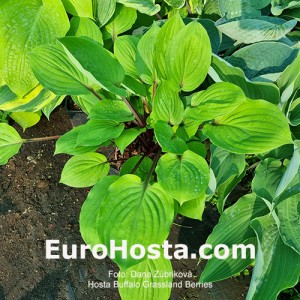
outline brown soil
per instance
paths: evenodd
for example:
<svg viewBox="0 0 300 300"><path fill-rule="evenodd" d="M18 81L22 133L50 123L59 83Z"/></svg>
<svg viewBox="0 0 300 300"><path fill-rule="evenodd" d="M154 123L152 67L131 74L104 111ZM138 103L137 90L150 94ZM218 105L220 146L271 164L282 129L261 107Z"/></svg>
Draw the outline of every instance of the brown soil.
<svg viewBox="0 0 300 300"><path fill-rule="evenodd" d="M118 270L114 263L108 259L102 261L96 260L89 253L86 260L45 260L45 239L55 239L67 244L83 244L79 231L78 223L80 208L88 193L87 189L75 189L59 184L60 173L68 157L63 155L53 156L54 148L54 141L27 144L22 147L20 153L10 160L6 166L0 167L0 300L24 299L67 299L71 300L76 299L120 299L116 288L102 289L96 289L88 288L88 281L104 281L112 283L115 279L108 276L108 270ZM240 277L213 284L213 288L191 288L173 289L171 299L214 299L218 300L227 299L245 299L249 278ZM203 222L196 222L182 218L177 221L192 228L185 228L174 225L170 237L172 243L180 242L189 245L192 252L203 243L217 221L217 213L211 209L206 212ZM36 127L29 129L24 133L16 126L24 138L60 135L71 129L71 124L65 110L61 108L51 115L51 123L44 119ZM197 268L197 260L172 261L175 271L192 271L194 275L199 275L203 267L203 263Z"/></svg>

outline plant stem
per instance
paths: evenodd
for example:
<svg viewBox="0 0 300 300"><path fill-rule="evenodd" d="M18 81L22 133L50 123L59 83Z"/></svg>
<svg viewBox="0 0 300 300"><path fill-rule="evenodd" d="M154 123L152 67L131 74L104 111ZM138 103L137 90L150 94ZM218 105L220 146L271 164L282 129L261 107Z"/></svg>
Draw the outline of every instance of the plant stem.
<svg viewBox="0 0 300 300"><path fill-rule="evenodd" d="M192 13L191 8L187 0L186 3L186 7L188 11L189 16L190 15L193 15L193 11Z"/></svg>
<svg viewBox="0 0 300 300"><path fill-rule="evenodd" d="M135 117L140 127L144 127L145 125L138 114L137 113L129 102L125 97L122 97L122 99L133 114Z"/></svg>
<svg viewBox="0 0 300 300"><path fill-rule="evenodd" d="M39 142L54 140L56 140L60 138L59 134L58 136L51 136L47 137L35 138L26 139L25 138L24 143Z"/></svg>
<svg viewBox="0 0 300 300"><path fill-rule="evenodd" d="M154 171L160 157L162 151L161 148L160 148L156 154L153 161L151 168L144 182L145 189L147 187L150 181L152 175Z"/></svg>
<svg viewBox="0 0 300 300"><path fill-rule="evenodd" d="M134 174L143 161L147 155L143 155L139 160L130 173L130 174Z"/></svg>

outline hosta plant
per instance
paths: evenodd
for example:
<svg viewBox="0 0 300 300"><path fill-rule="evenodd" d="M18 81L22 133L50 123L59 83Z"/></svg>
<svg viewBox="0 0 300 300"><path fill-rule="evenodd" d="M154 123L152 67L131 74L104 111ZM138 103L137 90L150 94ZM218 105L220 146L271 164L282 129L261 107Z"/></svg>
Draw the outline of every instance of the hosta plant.
<svg viewBox="0 0 300 300"><path fill-rule="evenodd" d="M88 122L71 130L57 140L55 154L65 153L71 156L62 171L61 182L73 187L92 187L82 207L80 217L80 231L85 242L92 246L103 243L109 250L111 239L119 246L126 239L128 248L139 243L147 249L152 244L162 245L168 237L173 220L177 214L201 220L206 203L210 201L216 204L221 218L206 242L215 246L223 243L231 249L233 244L255 244L256 258L220 260L212 256L200 278L201 282L213 282L233 276L254 262L254 268L247 299L275 299L281 291L298 283L300 271L299 201L300 197L299 90L299 71L300 58L297 47L298 31L293 30L297 23L298 6L291 0L281 5L276 1L142 1L93 1L59 0L25 1L5 0L0 3L0 38L5 44L0 50L0 106L1 112L0 135L0 163L5 164L27 140L22 139L15 129L5 122L8 115L25 129L37 123L42 112L48 117L67 95L88 115ZM134 260L129 252L126 259L117 254L113 259L126 275L119 278L121 299L168 299L171 291L170 286L163 288L145 288L142 283L145 278L131 278L131 270L143 272L166 271L171 274L172 268L170 261L162 256L156 259L143 258ZM241 197L231 206L227 207L226 198L249 170L245 156L254 154L257 162L249 168L255 170L250 193ZM114 162L101 153L102 146L117 147L123 163L119 175L109 175L110 167ZM127 288L122 282L140 282L138 288ZM135 155L121 157L128 148L135 149ZM146 278L158 286L163 278ZM170 274L164 281L173 282Z"/></svg>

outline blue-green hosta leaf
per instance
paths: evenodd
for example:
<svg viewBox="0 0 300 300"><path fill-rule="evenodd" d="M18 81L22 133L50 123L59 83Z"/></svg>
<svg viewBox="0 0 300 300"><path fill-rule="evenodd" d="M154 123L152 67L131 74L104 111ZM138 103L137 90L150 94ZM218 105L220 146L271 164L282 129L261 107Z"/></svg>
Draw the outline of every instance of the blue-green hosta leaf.
<svg viewBox="0 0 300 300"><path fill-rule="evenodd" d="M147 176L150 171L152 165L152 161L149 157L145 157L141 162L134 173L132 174L134 174L141 178L142 182L143 181L147 178ZM131 173L136 166L139 161L141 160L142 156L137 155L139 156L134 156L128 159L123 165L120 171L120 175L122 176L126 174L131 174Z"/></svg>
<svg viewBox="0 0 300 300"><path fill-rule="evenodd" d="M62 171L60 182L72 187L76 187L78 188L91 186L98 182L102 178L108 174L110 167L105 156L99 153L90 152L84 154L76 155L69 159L65 165Z"/></svg>
<svg viewBox="0 0 300 300"><path fill-rule="evenodd" d="M165 258L164 258L162 252L158 259L147 259L132 267L126 270L125 275L118 278L119 287L118 289L121 296L123 300L128 300L137 299L141 300L156 299L164 300L169 299L171 292L172 277L173 271L171 261ZM151 274L150 279L144 276L136 277L135 274ZM127 288L125 283L129 283L136 287L133 288ZM155 276L155 274L168 274L165 276Z"/></svg>
<svg viewBox="0 0 300 300"><path fill-rule="evenodd" d="M154 15L160 11L160 6L159 4L155 4L155 0L117 0L117 2L124 4L126 7L130 7L135 9L142 13L143 14L147 14L151 16Z"/></svg>
<svg viewBox="0 0 300 300"><path fill-rule="evenodd" d="M137 17L137 13L135 9L127 7L123 5L119 4L117 4L113 15L109 22L106 24L105 29L108 34L105 39L112 38L113 40L114 41L118 35L125 32L131 28L135 22Z"/></svg>
<svg viewBox="0 0 300 300"><path fill-rule="evenodd" d="M247 238L255 237L255 232L251 229L250 224L251 220L259 216L264 215L269 212L269 210L264 201L256 196L254 193L243 196L235 204L226 209L221 216L218 224L214 227L213 231L209 236L205 244L210 244L214 247L219 244L224 244L230 247L234 244L240 244L244 242ZM205 254L212 254L212 250L208 250Z"/></svg>
<svg viewBox="0 0 300 300"><path fill-rule="evenodd" d="M12 112L10 115L11 118L22 127L25 132L25 128L26 129L35 125L40 121L41 117L41 113L40 111L38 112Z"/></svg>
<svg viewBox="0 0 300 300"><path fill-rule="evenodd" d="M105 199L101 202L100 212L98 216L98 222L99 236L102 243L106 245L109 251L111 239L115 241L116 245L120 245L122 240L126 240L128 244L128 250L135 244L141 244L146 248L151 244L157 244L161 245L168 235L173 220L174 212L174 200L156 183L152 185L145 185L140 178L134 175L129 174L121 177L109 187ZM127 252L127 259L122 259L120 252L117 252L114 261L118 264L122 271L141 262L132 258Z"/></svg>
<svg viewBox="0 0 300 300"><path fill-rule="evenodd" d="M226 18L227 19L232 19L241 17L245 18L250 17L257 17L261 15L260 9L261 9L267 6L271 1L272 0L219 0L219 7L221 14L221 16Z"/></svg>
<svg viewBox="0 0 300 300"><path fill-rule="evenodd" d="M15 155L19 150L24 141L13 127L5 123L0 123L0 165L5 165L11 157Z"/></svg>
<svg viewBox="0 0 300 300"><path fill-rule="evenodd" d="M158 87L155 94L152 105L152 111L151 116L155 122L156 121L161 120L174 125L178 125L182 122L184 110L184 107L182 101L179 96L177 92L171 89L167 81L162 81Z"/></svg>
<svg viewBox="0 0 300 300"><path fill-rule="evenodd" d="M266 81L272 82L277 80L280 76L287 66L293 62L299 51L290 47L282 43L274 42L260 42L243 48L237 51L229 57L227 61L234 66L240 68L244 71L247 78L256 81ZM272 53L272 55L268 55L268 53ZM262 55L263 52L267 55Z"/></svg>
<svg viewBox="0 0 300 300"><path fill-rule="evenodd" d="M215 118L214 123L205 125L203 131L205 135L209 137L214 144L227 150L234 153L246 154L247 153L261 153L266 152L283 145L292 143L291 135L288 123L285 117L277 106L263 100L248 100L226 115Z"/></svg>
<svg viewBox="0 0 300 300"><path fill-rule="evenodd" d="M94 187L90 191L88 195L81 208L80 215L79 223L80 227L80 232L85 243L93 247L98 244L101 244L101 241L99 239L97 222L97 216L100 210L100 206L106 195L108 189L110 185L116 181L120 177L116 176L106 176L96 183Z"/></svg>
<svg viewBox="0 0 300 300"><path fill-rule="evenodd" d="M245 155L241 154L235 154L227 151L219 147L212 145L211 148L211 167L215 175L217 182L216 196L218 201L217 205L220 213L223 211L226 198L240 180L240 178L244 173L246 165L245 159Z"/></svg>
<svg viewBox="0 0 300 300"><path fill-rule="evenodd" d="M244 73L240 68L234 67L220 57L213 55L212 62L209 72L209 74L216 83L221 81L228 82L235 84L241 88L244 92L247 97L251 99L263 99L275 104L278 104L280 100L279 89L275 84L264 82L251 82L246 78Z"/></svg>
<svg viewBox="0 0 300 300"><path fill-rule="evenodd" d="M97 10L96 17L100 24L99 28L100 27L104 26L110 19L113 15L115 11L116 7L116 0L96 0L97 2L97 7L96 12Z"/></svg>
<svg viewBox="0 0 300 300"><path fill-rule="evenodd" d="M205 192L208 186L210 173L208 165L204 158L187 149L181 156L174 154L168 153L162 156L158 162L156 170L158 181L165 191L174 198L181 204L187 201L197 198Z"/></svg>
<svg viewBox="0 0 300 300"><path fill-rule="evenodd" d="M75 95L90 94L89 87L91 83L71 62L61 46L57 45L45 45L43 46L37 47L31 52L30 60L32 69L36 77L42 85L57 95L66 95L68 94Z"/></svg>
<svg viewBox="0 0 300 300"><path fill-rule="evenodd" d="M199 220L202 221L202 217L205 207L206 195L204 192L203 194L196 198L183 203L180 207L178 213L186 217Z"/></svg>
<svg viewBox="0 0 300 300"><path fill-rule="evenodd" d="M191 91L198 87L204 80L208 72L211 60L212 51L209 37L206 31L202 25L195 21L193 21L184 27L172 40L169 44L166 53L166 72L167 78L175 90ZM179 43L181 47L178 47Z"/></svg>
<svg viewBox="0 0 300 300"><path fill-rule="evenodd" d="M184 23L179 13L167 20L158 33L156 39L154 50L154 57L155 65L159 79L167 79L166 70L166 62L165 58L167 49L169 45L172 40L180 30L184 28Z"/></svg>
<svg viewBox="0 0 300 300"><path fill-rule="evenodd" d="M75 16L83 17L87 17L93 19L93 7L92 0L62 0L63 3L67 12Z"/></svg>
<svg viewBox="0 0 300 300"><path fill-rule="evenodd" d="M182 8L185 4L185 0L164 0L167 4L174 8L178 9Z"/></svg>
<svg viewBox="0 0 300 300"><path fill-rule="evenodd" d="M290 107L289 110L288 115L289 121L292 126L295 126L300 125L300 98L297 98L292 102Z"/></svg>
<svg viewBox="0 0 300 300"><path fill-rule="evenodd" d="M214 282L226 279L232 276L234 276L238 273L242 271L246 268L252 263L254 262L254 259L250 257L250 250L247 250L246 257L241 259L239 256L237 259L232 258L233 253L233 249L229 245L229 257L225 259L219 259L213 256L207 263L204 270L201 275L200 282ZM246 246L247 245L252 245L256 246L257 243L256 238L251 238L245 239L242 244ZM220 254L223 254L223 252L220 251Z"/></svg>
<svg viewBox="0 0 300 300"><path fill-rule="evenodd" d="M120 136L114 139L114 141L119 149L121 154L123 155L124 151L126 148L128 146L142 133L146 131L146 129L144 128L129 128L131 129L126 129L122 132Z"/></svg>
<svg viewBox="0 0 300 300"><path fill-rule="evenodd" d="M69 28L69 22L65 10L60 0L49 0L37 1L25 0L21 2L16 0L10 0L4 1L0 4L1 15L0 22L0 39L2 45L0 51L0 76L3 80L18 96L22 96L35 87L38 82L31 70L29 62L29 55L33 48L39 45L54 42L56 38L64 36L67 32Z"/></svg>
<svg viewBox="0 0 300 300"><path fill-rule="evenodd" d="M45 106L57 101L62 100L65 96L57 96L53 93L43 88L41 84L38 84L35 88L28 93L22 97L11 97L5 94L5 90L3 94L0 89L0 109L6 111L22 112L26 111L31 112L36 112L41 110Z"/></svg>
<svg viewBox="0 0 300 300"><path fill-rule="evenodd" d="M80 125L80 126L74 128L63 135L57 140L55 148L55 154L66 153L64 154L75 155L83 154L85 153L94 151L98 148L97 144L96 146L78 146L77 143L77 138L80 131L84 125Z"/></svg>
<svg viewBox="0 0 300 300"><path fill-rule="evenodd" d="M89 114L89 118L93 120L107 120L119 122L126 122L134 120L134 116L130 110L124 102L120 100L111 100L106 99L102 100L94 106L91 110Z"/></svg>
<svg viewBox="0 0 300 300"><path fill-rule="evenodd" d="M138 51L136 59L136 65L138 73L141 79L146 83L151 85L157 81L156 78L157 77L154 62L154 52L155 42L157 37L160 29L155 22L150 29L143 35L139 42L137 46Z"/></svg>
<svg viewBox="0 0 300 300"><path fill-rule="evenodd" d="M114 53L116 57L125 70L125 74L126 74L133 77L138 77L137 69L136 67L137 45L140 39L134 36L127 35L123 35L116 38L114 45Z"/></svg>
<svg viewBox="0 0 300 300"><path fill-rule="evenodd" d="M226 23L217 26L220 31L228 36L232 39L237 41L236 44L250 44L262 41L273 40L278 40L282 38L294 28L297 22L296 20L287 21L283 19L271 17L261 17L254 19L245 19L233 21Z"/></svg>
<svg viewBox="0 0 300 300"><path fill-rule="evenodd" d="M176 136L171 126L166 123L167 122L161 121L159 121L154 124L154 130L155 136L162 149L163 152L169 152L177 154L182 154L187 150L189 149L186 143L180 138Z"/></svg>
<svg viewBox="0 0 300 300"><path fill-rule="evenodd" d="M76 144L78 146L100 146L101 144L119 136L124 129L124 125L122 122L121 124L110 120L91 120L83 125L78 133Z"/></svg>
<svg viewBox="0 0 300 300"><path fill-rule="evenodd" d="M119 87L124 79L125 73L123 68L112 53L107 50L99 43L90 39L75 37L67 37L60 39L69 58L83 74L89 78L95 84L99 84L108 91L126 97L127 95L125 91ZM86 51L82 51L83 48Z"/></svg>
<svg viewBox="0 0 300 300"><path fill-rule="evenodd" d="M286 9L293 9L300 8L300 5L299 1L295 0L286 0L284 1L272 0L272 5L271 10L272 14L276 15L280 15Z"/></svg>
<svg viewBox="0 0 300 300"><path fill-rule="evenodd" d="M300 193L287 199L280 203L277 207L277 212L279 220L279 231L284 243L294 249L300 256L300 224L299 220L300 212Z"/></svg>
<svg viewBox="0 0 300 300"><path fill-rule="evenodd" d="M67 35L71 36L75 36L79 37L83 36L88 37L100 43L101 44L103 44L102 35L101 31L100 30L96 24L90 19L85 17L73 17L70 22L70 29Z"/></svg>
<svg viewBox="0 0 300 300"><path fill-rule="evenodd" d="M246 97L242 89L235 85L230 83L224 82L219 82L221 83L216 83L210 86L207 90L195 93L191 99L191 107L186 108L184 118L184 122L188 131L189 136L194 135L198 129L199 125L206 121L212 120L218 116L228 113L234 109L243 102L246 101Z"/></svg>
<svg viewBox="0 0 300 300"><path fill-rule="evenodd" d="M255 230L258 241L258 245L256 257L256 261L252 276L251 282L246 300L259 299L277 299L278 294L283 290L294 286L299 281L300 267L300 255L288 246L284 244L279 234L277 225L271 214L253 219L250 226Z"/></svg>

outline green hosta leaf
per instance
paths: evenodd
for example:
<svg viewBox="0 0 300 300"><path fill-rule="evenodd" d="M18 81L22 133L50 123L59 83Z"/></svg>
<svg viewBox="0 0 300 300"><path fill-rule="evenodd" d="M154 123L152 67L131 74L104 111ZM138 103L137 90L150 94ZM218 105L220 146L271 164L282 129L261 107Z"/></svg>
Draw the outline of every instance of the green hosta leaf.
<svg viewBox="0 0 300 300"><path fill-rule="evenodd" d="M293 62L299 51L290 47L282 43L274 42L261 42L243 48L237 51L232 55L228 58L228 62L234 66L240 68L244 71L247 78L256 81L276 81L287 66ZM272 55L261 55L261 53L272 53Z"/></svg>
<svg viewBox="0 0 300 300"><path fill-rule="evenodd" d="M80 127L77 138L76 143L77 146L100 146L101 144L117 137L121 134L124 129L124 125L113 121L107 120L91 120L87 122L87 123Z"/></svg>
<svg viewBox="0 0 300 300"><path fill-rule="evenodd" d="M299 220L300 212L300 195L296 194L280 203L277 207L277 212L279 220L279 231L284 243L292 248L300 255L300 224Z"/></svg>
<svg viewBox="0 0 300 300"><path fill-rule="evenodd" d="M4 81L18 96L22 96L35 87L38 83L31 70L29 62L29 54L36 46L48 43L54 42L56 38L64 36L67 32L69 28L68 18L61 1L56 0L31 1L27 0L22 2L15 0L3 1L0 5L1 14L0 23L0 39L2 45L0 51L0 76Z"/></svg>
<svg viewBox="0 0 300 300"><path fill-rule="evenodd" d="M230 112L240 104L246 101L246 97L242 90L237 86L233 84L225 82L220 82L212 85L206 90L194 94L191 99L191 107L186 108L185 112L184 121L185 124L188 129L189 136L194 135L198 129L199 125L206 121L212 120L218 116L226 114Z"/></svg>
<svg viewBox="0 0 300 300"><path fill-rule="evenodd" d="M260 197L271 202L272 202L275 197L276 190L286 169L286 167L282 164L280 160L268 159L264 159L266 160L261 161L257 168L255 170L255 176L252 182L252 189L255 194Z"/></svg>
<svg viewBox="0 0 300 300"><path fill-rule="evenodd" d="M76 187L78 188L91 186L98 182L101 178L105 177L108 173L110 168L105 156L101 154L97 153L89 152L91 153L80 154L82 155L76 155L69 159L65 165L62 172L60 182L72 187Z"/></svg>
<svg viewBox="0 0 300 300"><path fill-rule="evenodd" d="M104 99L95 105L91 110L89 116L90 119L97 120L109 120L119 122L124 122L131 121L135 118L130 110L124 102L120 100L112 100Z"/></svg>
<svg viewBox="0 0 300 300"><path fill-rule="evenodd" d="M235 204L226 209L221 216L218 224L214 227L213 231L209 236L205 244L212 244L213 248L219 244L224 244L230 247L234 244L240 244L244 242L247 238L255 237L255 232L251 229L250 224L251 220L257 217L265 214L269 212L269 210L264 201L252 193L244 196L238 200ZM212 250L206 252L206 254L212 254Z"/></svg>
<svg viewBox="0 0 300 300"><path fill-rule="evenodd" d="M156 4L155 5L155 0L118 0L116 1L123 4L127 7L130 7L135 9L142 13L143 14L147 14L151 16L154 15L160 11L160 5Z"/></svg>
<svg viewBox="0 0 300 300"><path fill-rule="evenodd" d="M161 120L174 125L178 125L182 122L184 110L183 104L177 92L171 89L167 81L163 81L158 87L155 96L153 100L152 109L152 113L151 115L154 121Z"/></svg>
<svg viewBox="0 0 300 300"><path fill-rule="evenodd" d="M118 35L125 32L131 28L135 22L137 17L137 13L136 10L127 7L120 4L117 4L116 8L112 17L109 23L106 24L105 29L106 30L108 34L107 38L112 38L114 41Z"/></svg>
<svg viewBox="0 0 300 300"><path fill-rule="evenodd" d="M130 145L141 133L146 131L146 129L144 128L129 128L131 129L126 129L122 132L120 136L114 139L114 140L122 155L123 155L124 151L128 145Z"/></svg>
<svg viewBox="0 0 300 300"><path fill-rule="evenodd" d="M146 97L148 93L146 86L137 79L131 77L126 75L124 80L122 84L122 88L123 87L130 93L129 95L130 97L130 94L137 95L142 97ZM143 114L144 112L144 108L142 108L142 112L138 111L138 113ZM134 101L138 102L136 101L139 101L135 98L136 99L131 99L131 103ZM143 105L141 102L140 103Z"/></svg>
<svg viewBox="0 0 300 300"><path fill-rule="evenodd" d="M249 100L236 108L227 115L221 116L216 118L213 124L206 124L203 130L204 134L209 137L214 144L227 150L234 153L259 153L266 152L283 145L292 143L291 135L287 121L285 117L279 109L279 108L272 104L262 100Z"/></svg>
<svg viewBox="0 0 300 300"><path fill-rule="evenodd" d="M21 146L24 141L19 135L17 131L11 126L5 123L0 123L0 165L5 165L11 157L15 155L19 150Z"/></svg>
<svg viewBox="0 0 300 300"><path fill-rule="evenodd" d="M137 299L141 300L156 299L160 299L162 300L169 299L171 293L172 275L172 266L170 260L165 259L161 253L160 257L157 259L147 259L140 263L126 270L124 277L119 277L118 280L119 286L118 290L123 300L128 300ZM151 274L151 278L147 278L142 276L138 278L133 274ZM126 288L126 282L134 285L135 286L139 285L141 287ZM166 276L155 276L156 273L161 274L169 274ZM153 288L150 286L154 286Z"/></svg>
<svg viewBox="0 0 300 300"><path fill-rule="evenodd" d="M10 117L24 129L22 130L24 130L35 125L40 121L41 117L41 112L14 112L10 114Z"/></svg>
<svg viewBox="0 0 300 300"><path fill-rule="evenodd" d="M80 107L82 111L86 113L88 115L92 108L98 103L99 103L99 98L94 95L95 94L89 93L91 94L76 96L72 95L72 100Z"/></svg>
<svg viewBox="0 0 300 300"><path fill-rule="evenodd" d="M182 8L185 4L185 0L164 0L167 4L174 8L178 9Z"/></svg>
<svg viewBox="0 0 300 300"><path fill-rule="evenodd" d="M272 14L276 15L280 15L286 9L293 9L300 8L300 4L299 1L295 0L286 0L284 1L272 0L272 6L271 10Z"/></svg>
<svg viewBox="0 0 300 300"><path fill-rule="evenodd" d="M189 201L183 203L180 207L178 213L186 217L199 220L202 221L202 217L205 207L206 195L204 192L203 194L196 198Z"/></svg>
<svg viewBox="0 0 300 300"><path fill-rule="evenodd" d="M172 17L166 21L166 22L158 33L156 39L154 50L154 55L155 65L158 75L159 79L167 79L166 70L166 62L165 60L166 52L170 43L172 40L180 30L184 28L184 24L179 14L174 14L176 15Z"/></svg>
<svg viewBox="0 0 300 300"><path fill-rule="evenodd" d="M135 172L132 174L134 174L141 178L141 180L145 180L146 179L148 174L150 171L152 165L152 161L149 157L145 157L137 168ZM121 169L120 174L122 176L126 174L130 174L136 166L139 161L141 160L142 156L134 156L126 160Z"/></svg>
<svg viewBox="0 0 300 300"><path fill-rule="evenodd" d="M288 115L290 123L292 126L296 126L300 124L300 98L297 98L297 99L293 101L290 107Z"/></svg>
<svg viewBox="0 0 300 300"><path fill-rule="evenodd" d="M103 26L110 20L114 13L116 8L116 0L97 0L97 13L96 15L101 27Z"/></svg>
<svg viewBox="0 0 300 300"><path fill-rule="evenodd" d="M81 37L83 36L88 37L100 43L101 44L103 44L102 36L101 32L97 26L93 21L88 18L82 17L73 17L70 22L70 29L68 33L69 36L74 36Z"/></svg>
<svg viewBox="0 0 300 300"><path fill-rule="evenodd" d="M219 25L218 28L220 31L228 36L232 39L237 41L236 44L250 44L262 41L273 40L278 40L282 38L294 28L297 22L296 20L287 21L283 19L271 17L262 17L255 19L245 19L234 21L227 23Z"/></svg>
<svg viewBox="0 0 300 300"><path fill-rule="evenodd" d="M85 125L81 125L81 126L76 127L69 131L63 135L57 140L55 150L55 154L66 153L64 154L74 155L85 154L83 153L91 152L97 150L98 146L78 146L77 143L78 134L83 127Z"/></svg>
<svg viewBox="0 0 300 300"><path fill-rule="evenodd" d="M28 93L22 97L14 97L6 94L5 89L2 94L0 90L0 109L6 111L22 112L26 111L31 112L36 112L41 110L45 106L52 103L57 101L63 97L57 96L53 93L48 90L44 89L40 83L35 88Z"/></svg>
<svg viewBox="0 0 300 300"><path fill-rule="evenodd" d="M83 74L89 78L95 84L99 84L108 91L126 97L127 95L125 91L119 87L125 77L125 73L123 68L111 52L107 50L100 44L90 39L75 37L66 37L59 40L63 44L69 58ZM82 51L83 48L86 51Z"/></svg>
<svg viewBox="0 0 300 300"><path fill-rule="evenodd" d="M217 182L216 196L218 200L217 206L220 213L223 211L226 198L240 180L241 175L244 175L246 164L245 159L245 155L241 154L237 154L231 153L219 147L212 145L211 148L211 167L215 175Z"/></svg>
<svg viewBox="0 0 300 300"><path fill-rule="evenodd" d="M4 85L0 87L0 103L1 107L0 108L2 110L6 110L1 106L10 103L19 98L18 97L14 92L13 94L12 90L6 85Z"/></svg>
<svg viewBox="0 0 300 300"><path fill-rule="evenodd" d="M44 46L36 47L31 54L30 60L32 69L36 77L42 85L53 92L58 95L64 95L68 94L77 95L86 94L90 93L88 89L89 85L89 81L71 62L61 46L51 45L46 45Z"/></svg>
<svg viewBox="0 0 300 300"><path fill-rule="evenodd" d="M120 245L123 239L128 242L128 251L133 244L141 244L146 248L151 244L157 244L161 245L168 235L173 220L174 212L174 202L157 183L147 187L140 178L134 175L124 175L109 187L105 198L101 204L98 220L99 236L101 241L110 249L110 244L111 240L115 241L116 245ZM122 271L139 263L140 260L133 259L128 252L127 259L121 259L121 253L117 252L114 261L118 264Z"/></svg>
<svg viewBox="0 0 300 300"><path fill-rule="evenodd" d="M140 78L146 83L151 85L156 82L156 72L154 62L154 52L155 42L159 32L160 28L154 23L150 29L143 35L139 42L137 46L138 51L136 59L136 65Z"/></svg>
<svg viewBox="0 0 300 300"><path fill-rule="evenodd" d="M116 176L106 176L96 183L94 187L90 191L87 198L83 204L81 208L79 224L80 224L80 232L85 243L93 247L98 244L101 244L101 241L99 239L97 222L97 216L100 210L100 206L106 195L108 189L110 185L116 181L120 177Z"/></svg>
<svg viewBox="0 0 300 300"><path fill-rule="evenodd" d="M67 12L75 16L83 17L87 17L93 19L93 7L92 0L62 0L63 3Z"/></svg>
<svg viewBox="0 0 300 300"><path fill-rule="evenodd" d="M208 186L210 172L207 163L204 158L187 149L181 157L175 154L168 153L162 156L159 161L156 170L159 184L163 187L165 191L179 202L180 204L198 197L204 193Z"/></svg>
<svg viewBox="0 0 300 300"><path fill-rule="evenodd" d="M155 136L163 151L165 152L169 152L177 154L182 154L187 150L189 149L186 143L180 138L176 136L172 128L167 123L162 121L159 121L154 124L154 130Z"/></svg>
<svg viewBox="0 0 300 300"><path fill-rule="evenodd" d="M50 115L54 110L57 107L62 103L65 97L63 96L59 97L57 97L52 101L44 106L43 106L42 110L43 114L47 117L48 121L50 119Z"/></svg>
<svg viewBox="0 0 300 300"><path fill-rule="evenodd" d="M126 74L133 77L138 77L137 69L135 64L136 60L137 50L137 45L139 41L138 37L133 36L125 35L123 36L117 37L114 44L114 53L116 57L123 67L125 71Z"/></svg>
<svg viewBox="0 0 300 300"><path fill-rule="evenodd" d="M242 70L239 68L234 67L224 60L213 54L212 64L209 71L209 75L213 78L214 81L219 82L221 81L230 82L239 86L244 92L247 97L251 99L263 99L275 104L278 104L280 100L279 90L277 86L273 84L269 83L257 82L250 82L245 76Z"/></svg>
<svg viewBox="0 0 300 300"><path fill-rule="evenodd" d="M271 214L254 219L251 223L251 227L255 230L258 241L258 247L256 257L256 263L253 272L250 286L246 300L257 299L277 299L279 292L295 285L299 281L300 267L300 256L291 248L284 244L279 234L277 226Z"/></svg>
<svg viewBox="0 0 300 300"><path fill-rule="evenodd" d="M203 26L195 21L193 21L187 25L173 38L168 47L166 53L166 74L169 81L171 83L175 90L181 89L184 91L191 91L198 87L204 80L208 72L211 59L212 51L209 38L206 31Z"/></svg>
<svg viewBox="0 0 300 300"><path fill-rule="evenodd" d="M203 157L204 158L205 158L207 153L206 148L206 146L201 142L196 140L192 140L192 141L187 142L189 149L190 150Z"/></svg>
<svg viewBox="0 0 300 300"><path fill-rule="evenodd" d="M214 282L226 279L232 276L234 276L238 273L242 271L246 268L252 263L254 262L254 259L251 259L250 255L250 250L247 250L245 258L241 258L235 259L232 258L233 252L232 247L229 246L229 257L226 259L219 259L213 256L207 263L204 270L201 275L200 282ZM248 238L241 244L245 245L256 245L257 243L256 238ZM220 250L221 254L224 254L221 252Z"/></svg>

